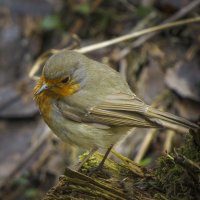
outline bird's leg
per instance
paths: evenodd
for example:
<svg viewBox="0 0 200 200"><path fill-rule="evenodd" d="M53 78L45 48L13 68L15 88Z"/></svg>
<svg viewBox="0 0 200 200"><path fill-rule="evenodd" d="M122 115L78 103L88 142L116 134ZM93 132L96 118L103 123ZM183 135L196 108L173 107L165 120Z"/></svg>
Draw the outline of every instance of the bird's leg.
<svg viewBox="0 0 200 200"><path fill-rule="evenodd" d="M89 174L89 176L90 176L97 171L101 170L105 162L105 161L107 158L113 146L113 144L111 145L110 146L107 150L102 160L97 167L91 170Z"/></svg>
<svg viewBox="0 0 200 200"><path fill-rule="evenodd" d="M114 145L110 145L110 146L107 150L102 160L98 166L98 170L99 170L103 167L104 163L108 156L113 146Z"/></svg>
<svg viewBox="0 0 200 200"><path fill-rule="evenodd" d="M79 171L82 167L87 161L98 149L96 146L94 146L86 157L74 167L75 172L76 171Z"/></svg>

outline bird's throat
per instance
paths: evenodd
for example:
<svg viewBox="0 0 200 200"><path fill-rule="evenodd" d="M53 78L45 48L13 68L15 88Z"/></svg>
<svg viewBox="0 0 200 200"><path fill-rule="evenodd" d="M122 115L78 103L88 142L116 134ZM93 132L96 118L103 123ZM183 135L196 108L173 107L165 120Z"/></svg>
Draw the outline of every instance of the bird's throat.
<svg viewBox="0 0 200 200"><path fill-rule="evenodd" d="M44 79L40 79L37 83L34 89L34 93L36 94L34 98L36 102L36 103L39 107L41 115L47 120L44 121L48 120L49 116L50 111L51 113L52 105L54 100L57 99L74 94L76 92L80 89L80 85L76 83L72 82L69 84L63 87L55 87L45 91L39 94L37 94L37 92L42 86L44 81L42 80Z"/></svg>

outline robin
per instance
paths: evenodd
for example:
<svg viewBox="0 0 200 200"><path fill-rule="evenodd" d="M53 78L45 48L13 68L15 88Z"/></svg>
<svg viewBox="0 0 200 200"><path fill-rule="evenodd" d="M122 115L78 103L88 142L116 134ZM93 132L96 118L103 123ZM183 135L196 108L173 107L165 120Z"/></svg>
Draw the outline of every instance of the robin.
<svg viewBox="0 0 200 200"><path fill-rule="evenodd" d="M118 72L106 65L95 61L77 52L70 50L63 50L58 53L50 57L45 64L42 74L34 89L35 100L38 106L43 119L56 135L64 141L69 142L88 149L92 149L89 156L99 148L108 149L106 155L99 166L102 166L105 159L113 145L129 130L134 127L151 128L161 128L166 127L174 130L178 126L182 132L187 132L191 129L198 129L199 126L182 118L169 113L158 110L146 104L131 91L128 85Z"/></svg>

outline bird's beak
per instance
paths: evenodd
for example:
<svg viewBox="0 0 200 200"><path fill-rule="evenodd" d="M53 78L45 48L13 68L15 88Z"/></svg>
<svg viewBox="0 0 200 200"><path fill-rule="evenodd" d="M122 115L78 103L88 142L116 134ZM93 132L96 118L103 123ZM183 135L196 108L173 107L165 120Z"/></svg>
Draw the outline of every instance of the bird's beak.
<svg viewBox="0 0 200 200"><path fill-rule="evenodd" d="M47 90L48 89L49 89L48 85L47 84L43 84L39 90L34 94L37 95Z"/></svg>

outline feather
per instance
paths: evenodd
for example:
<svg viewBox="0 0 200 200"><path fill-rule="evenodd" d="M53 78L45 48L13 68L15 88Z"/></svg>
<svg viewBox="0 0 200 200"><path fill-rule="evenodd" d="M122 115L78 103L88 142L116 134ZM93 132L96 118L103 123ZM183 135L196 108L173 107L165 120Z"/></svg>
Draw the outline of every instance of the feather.
<svg viewBox="0 0 200 200"><path fill-rule="evenodd" d="M151 107L147 105L142 101L134 95L121 94L109 95L106 100L95 106L89 109L88 113L86 115L87 120L91 120L99 123L103 123L107 125L118 126L122 126L145 127L165 127L173 129L177 129L178 125L180 127L178 130L180 130L184 133L186 129L194 129L199 128L199 126L185 119L166 112L160 111Z"/></svg>

